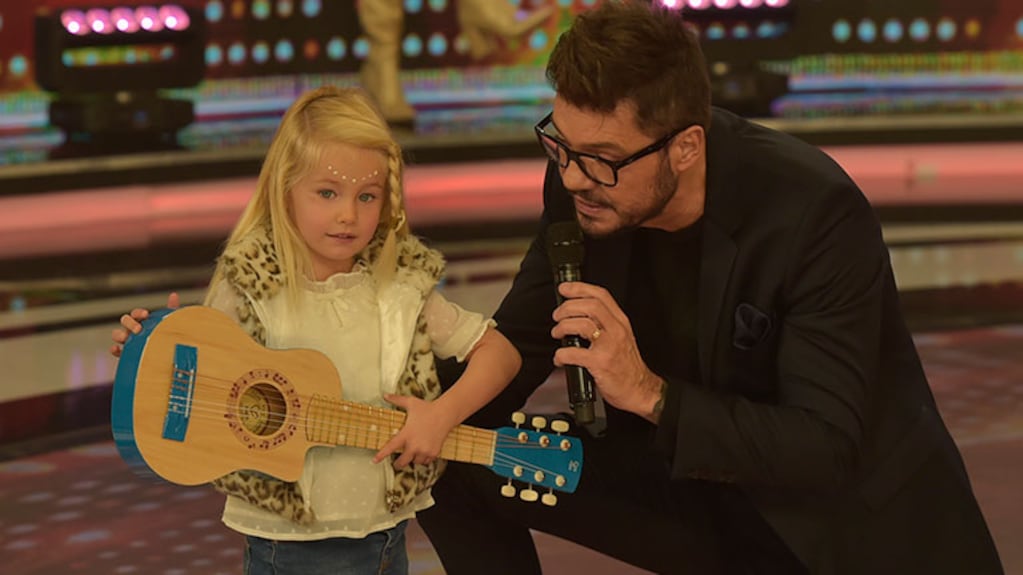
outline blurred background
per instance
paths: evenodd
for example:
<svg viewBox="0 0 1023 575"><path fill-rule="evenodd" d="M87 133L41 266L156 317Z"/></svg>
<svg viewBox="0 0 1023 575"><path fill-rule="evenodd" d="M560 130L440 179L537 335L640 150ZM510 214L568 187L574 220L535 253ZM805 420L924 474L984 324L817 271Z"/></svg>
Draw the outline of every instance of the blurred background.
<svg viewBox="0 0 1023 575"><path fill-rule="evenodd" d="M173 289L189 304L200 301L218 250L253 189L264 151L284 109L304 90L324 84L363 85L376 97L406 152L408 209L413 230L446 254L450 265L444 293L467 307L492 313L509 285L539 216L544 160L531 127L549 111L553 93L544 80L544 63L560 32L599 0L194 0L175 3L5 0L0 5L0 371L0 546L10 573L239 573L241 539L219 523L220 497L203 488L182 488L139 478L121 462L110 440L110 395L116 361L106 352L118 315L134 307L160 307ZM1023 102L1023 3L1015 0L651 0L686 12L702 41L712 74L715 104L820 145L859 183L881 218L906 312L945 419L959 444L1008 573L1023 574L1023 507L1017 493L1023 478ZM546 572L634 573L639 571L555 538L537 534ZM414 524L409 545L415 573L443 573L426 539ZM566 401L557 374L532 400L538 408L561 409Z"/></svg>

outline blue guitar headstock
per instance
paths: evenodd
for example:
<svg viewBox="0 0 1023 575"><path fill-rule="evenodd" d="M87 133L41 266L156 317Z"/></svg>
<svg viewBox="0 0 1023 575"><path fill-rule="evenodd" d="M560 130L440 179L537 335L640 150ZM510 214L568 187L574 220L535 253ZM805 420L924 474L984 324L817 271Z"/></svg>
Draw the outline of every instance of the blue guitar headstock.
<svg viewBox="0 0 1023 575"><path fill-rule="evenodd" d="M505 427L494 430L497 436L493 463L490 467L494 473L510 479L502 488L502 495L513 498L517 493L524 501L535 501L539 498L545 505L554 505L557 499L552 491L575 492L581 473L583 458L582 443L578 438L561 435L570 428L567 422L558 420L551 422L550 431L543 431L547 423L544 417L533 417L531 423L535 430L529 430L518 427L526 421L523 413L514 413L512 418L517 427ZM517 491L511 480L515 480L528 484L527 488ZM548 491L541 495L534 487L545 487Z"/></svg>

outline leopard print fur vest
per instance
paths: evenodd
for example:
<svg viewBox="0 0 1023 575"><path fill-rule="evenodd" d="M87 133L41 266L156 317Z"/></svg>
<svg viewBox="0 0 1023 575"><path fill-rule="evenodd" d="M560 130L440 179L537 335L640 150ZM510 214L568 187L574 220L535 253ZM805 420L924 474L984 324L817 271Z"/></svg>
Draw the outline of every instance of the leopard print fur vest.
<svg viewBox="0 0 1023 575"><path fill-rule="evenodd" d="M265 299L277 294L285 285L268 230L262 230L227 248L221 257L225 280L238 296L237 315L243 328L259 343L266 344L265 330L248 298ZM282 481L258 472L238 471L215 480L212 485L219 491L301 524L312 524L317 518L296 483ZM424 317L420 314L416 322L416 328L404 367L397 384L397 393L430 400L439 396L441 389ZM444 261L439 252L428 248L413 236L409 235L397 243L397 269L393 281L414 286L425 298L444 273ZM427 465L410 464L401 470L396 470L393 484L385 491L385 505L393 513L407 505L420 493L428 489L437 481L445 466L443 459ZM383 248L382 234L378 234L360 257L367 264L372 263Z"/></svg>

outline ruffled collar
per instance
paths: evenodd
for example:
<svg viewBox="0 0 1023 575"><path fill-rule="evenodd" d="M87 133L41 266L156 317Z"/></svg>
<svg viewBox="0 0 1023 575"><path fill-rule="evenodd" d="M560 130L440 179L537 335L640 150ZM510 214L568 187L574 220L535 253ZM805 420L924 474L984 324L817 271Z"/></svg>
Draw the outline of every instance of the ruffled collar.
<svg viewBox="0 0 1023 575"><path fill-rule="evenodd" d="M366 262L358 259L350 272L338 272L321 281L304 278L302 283L302 287L310 292L322 294L332 293L341 290L348 290L361 285L367 281L372 279L369 266Z"/></svg>

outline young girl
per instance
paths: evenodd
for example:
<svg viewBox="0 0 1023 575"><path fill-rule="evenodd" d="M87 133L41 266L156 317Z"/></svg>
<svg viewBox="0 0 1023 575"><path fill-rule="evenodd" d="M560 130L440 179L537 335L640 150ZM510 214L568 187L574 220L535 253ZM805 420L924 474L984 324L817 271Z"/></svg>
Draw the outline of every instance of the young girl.
<svg viewBox="0 0 1023 575"><path fill-rule="evenodd" d="M447 434L470 414L487 403L511 380L521 364L518 353L489 320L445 300L434 288L444 269L442 257L409 234L403 202L401 153L380 114L361 91L327 87L304 94L287 111L270 146L254 194L228 240L211 281L205 304L231 314L255 339L270 348L311 348L331 357L341 378L344 399L382 407L398 406L408 412L405 425L379 452L347 447L315 447L308 452L300 481L291 484L254 472L236 472L213 482L227 496L223 523L246 536L245 574L306 575L364 573L406 574L408 567L404 536L407 520L433 503L430 491L445 462L435 459ZM433 360L434 354L469 362L463 376L442 395ZM148 312L138 309L122 317L123 329L115 330L112 352L117 356L130 330L136 333Z"/></svg>

